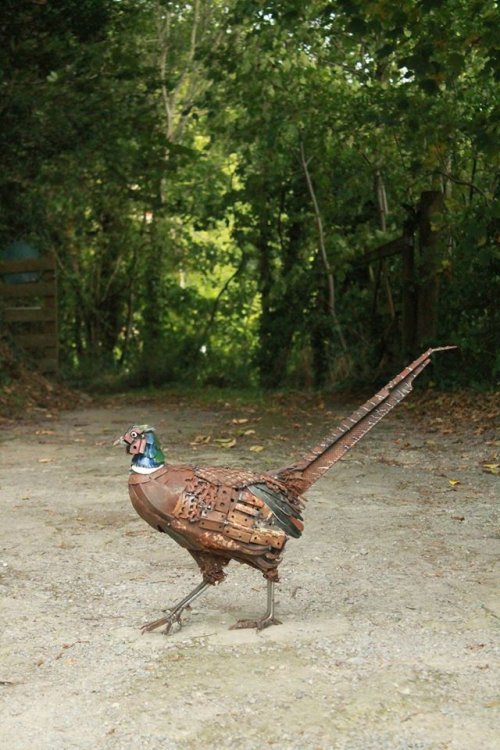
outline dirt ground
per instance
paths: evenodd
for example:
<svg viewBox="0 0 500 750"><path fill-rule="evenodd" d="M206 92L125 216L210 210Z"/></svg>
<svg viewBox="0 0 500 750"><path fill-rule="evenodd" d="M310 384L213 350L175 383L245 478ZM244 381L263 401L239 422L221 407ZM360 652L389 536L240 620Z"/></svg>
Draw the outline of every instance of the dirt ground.
<svg viewBox="0 0 500 750"><path fill-rule="evenodd" d="M198 600L184 618L184 628L167 637L159 630L142 636L138 627L184 596L200 580L191 557L168 538L155 532L136 516L127 497L128 457L110 444L133 422L155 424L170 461L233 465L267 469L284 465L358 404L336 403L307 411L271 403L255 407L230 405L200 406L184 401L121 398L54 416L42 411L38 419L3 426L0 436L0 501L2 511L0 565L2 638L0 644L0 746L12 750L195 750L205 748L304 750L489 750L500 747L500 600L498 590L498 477L489 472L499 450L491 430L471 430L461 423L446 429L411 410L411 396L310 490L303 537L289 542L282 565L276 612L284 624L259 632L227 629L238 618L261 613L265 607L265 580L255 571L232 562L227 580Z"/></svg>

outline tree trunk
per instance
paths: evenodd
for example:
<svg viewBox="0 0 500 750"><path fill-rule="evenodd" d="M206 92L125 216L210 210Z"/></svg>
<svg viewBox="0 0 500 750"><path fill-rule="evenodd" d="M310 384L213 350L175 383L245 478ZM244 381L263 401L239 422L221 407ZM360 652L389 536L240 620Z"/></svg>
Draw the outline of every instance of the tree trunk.
<svg viewBox="0 0 500 750"><path fill-rule="evenodd" d="M436 336L438 316L440 252L441 233L433 226L433 222L443 209L444 199L442 192L434 191L424 191L421 196L419 231L420 235L419 250L419 275L416 332L419 346L432 342Z"/></svg>
<svg viewBox="0 0 500 750"><path fill-rule="evenodd" d="M415 264L414 232L412 228L405 226L403 237L405 241L402 252L402 354L405 361L411 358L415 352L416 346L417 295L416 293Z"/></svg>
<svg viewBox="0 0 500 750"><path fill-rule="evenodd" d="M143 256L144 286L144 291L146 302L143 313L143 326L141 336L143 342L142 363L144 376L148 384L156 385L162 382L162 369L165 365L162 361L164 352L163 345L163 312L166 302L162 286L163 250L161 240L158 236L155 216L149 226L149 241Z"/></svg>
<svg viewBox="0 0 500 750"><path fill-rule="evenodd" d="M258 238L256 244L259 255L259 266L261 301L258 362L261 383L263 387L272 389L282 385L286 378L289 360L295 334L299 331L303 323L304 291L295 271L300 261L300 250L302 246L303 227L300 220L292 220L280 239L282 267L274 266L271 239L280 234L279 219L269 213L261 218ZM288 206L289 211L294 214L293 206ZM271 205L271 196L266 204Z"/></svg>
<svg viewBox="0 0 500 750"><path fill-rule="evenodd" d="M347 346L339 320L336 311L335 284L333 271L330 266L326 249L324 230L322 217L314 188L308 166L308 160L306 159L303 142L300 142L300 151L301 163L303 168L315 215L318 232L318 242L320 255L325 270L328 290L328 308L333 324L338 336L343 352L347 352Z"/></svg>

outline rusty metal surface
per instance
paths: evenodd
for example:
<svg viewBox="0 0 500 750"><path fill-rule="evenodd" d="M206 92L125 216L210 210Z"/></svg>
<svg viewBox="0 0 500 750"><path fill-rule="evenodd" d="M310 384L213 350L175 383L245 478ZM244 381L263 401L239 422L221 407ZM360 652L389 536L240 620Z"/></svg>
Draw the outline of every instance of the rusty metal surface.
<svg viewBox="0 0 500 750"><path fill-rule="evenodd" d="M234 558L262 571L266 578L277 580L276 568L281 560L280 554L287 540L287 534L277 525L275 516L263 501L253 495L245 485L257 476L262 482L262 476L214 467L201 470L187 466L164 467L148 475L130 474L129 491L132 503L138 514L154 528L168 534L192 553L204 552L225 559ZM241 486L233 486L224 482L229 477ZM216 477L217 481L209 481L208 477ZM202 559L206 568L206 554Z"/></svg>

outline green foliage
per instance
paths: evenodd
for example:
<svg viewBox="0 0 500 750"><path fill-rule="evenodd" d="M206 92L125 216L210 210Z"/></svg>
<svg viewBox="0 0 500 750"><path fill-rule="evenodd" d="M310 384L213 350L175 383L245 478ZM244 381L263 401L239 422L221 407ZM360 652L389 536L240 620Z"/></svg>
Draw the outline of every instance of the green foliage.
<svg viewBox="0 0 500 750"><path fill-rule="evenodd" d="M369 380L429 344L458 343L463 353L459 367L442 375L443 384L493 384L499 373L495 344L498 266L494 256L498 219L493 209L498 177L495 163L498 135L495 108L498 15L493 0L401 0L269 1L246 0L181 2L92 0L43 3L7 0L0 12L0 28L8 42L0 50L3 126L0 133L0 239L2 246L21 238L58 257L61 351L65 370L85 379L116 372L134 385L187 382L237 386L326 385L344 380ZM409 282L401 253L368 263L364 254L405 233L415 239L414 268ZM443 196L441 209L433 211L427 230L422 219L423 194L433 192Z"/></svg>
<svg viewBox="0 0 500 750"><path fill-rule="evenodd" d="M453 253L453 264L444 270L441 306L442 328L446 335L453 336L461 352L460 370L443 376L442 381L447 384L472 385L478 387L486 383L497 383L500 375L500 363L498 343L498 332L500 328L500 312L498 302L500 294L500 254L498 244L498 206L491 204L486 212L482 206L472 206L465 210L460 210L455 217L454 235L457 243Z"/></svg>

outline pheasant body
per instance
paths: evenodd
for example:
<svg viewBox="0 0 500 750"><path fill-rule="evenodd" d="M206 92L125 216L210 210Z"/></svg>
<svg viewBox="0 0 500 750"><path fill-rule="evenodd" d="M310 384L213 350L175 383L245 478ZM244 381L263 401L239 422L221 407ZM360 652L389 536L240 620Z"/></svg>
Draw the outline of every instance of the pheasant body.
<svg viewBox="0 0 500 750"><path fill-rule="evenodd" d="M281 561L281 553L288 538L270 508L251 488L264 486L269 493L286 492L286 488L273 478L219 467L198 468L191 466L165 466L150 474L131 474L129 480L129 492L133 506L139 515L154 528L169 535L182 546L188 549L200 566L203 576L212 583L219 582L224 576L222 569L232 558L260 570L268 580L278 580L277 567ZM299 498L291 496L288 506L291 516L299 524L298 515L302 504ZM207 570L207 555L213 558Z"/></svg>
<svg viewBox="0 0 500 750"><path fill-rule="evenodd" d="M153 630L163 624L169 632L174 622L180 623L180 614L207 586L219 583L225 578L224 567L233 559L261 571L268 583L268 610L260 620L240 621L238 627L254 626L261 628L278 622L274 616L274 585L278 580L278 569L288 537L299 538L303 530L302 513L305 503L302 494L411 391L413 380L429 362L434 349L426 352L406 368L323 440L293 465L272 473L257 473L232 468L166 464L154 430L146 425L132 427L116 442L126 446L127 452L133 456L129 481L129 494L136 512L153 528L168 535L189 551L199 566L203 579L201 584L175 607L168 616L143 626L143 630Z"/></svg>

